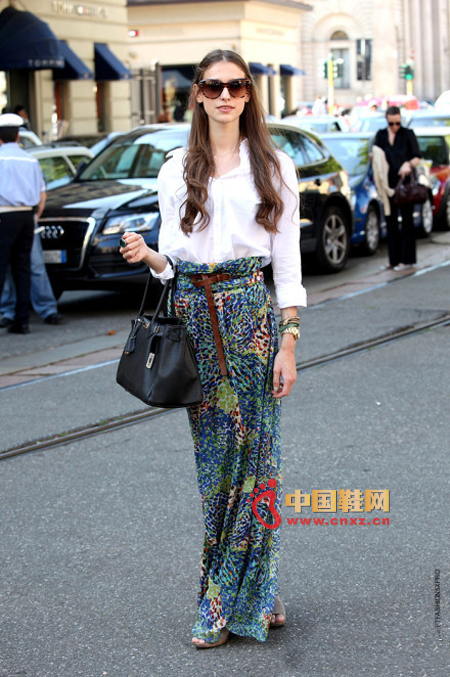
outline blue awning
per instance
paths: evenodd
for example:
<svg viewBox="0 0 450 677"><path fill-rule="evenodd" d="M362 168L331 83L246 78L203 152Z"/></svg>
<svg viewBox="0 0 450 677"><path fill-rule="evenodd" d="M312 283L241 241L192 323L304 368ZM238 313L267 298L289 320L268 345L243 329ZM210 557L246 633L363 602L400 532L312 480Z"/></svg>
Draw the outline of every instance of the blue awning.
<svg viewBox="0 0 450 677"><path fill-rule="evenodd" d="M63 69L55 69L53 73L53 80L68 80L93 79L93 73L75 53L70 48L65 41L59 41L64 58L65 63Z"/></svg>
<svg viewBox="0 0 450 677"><path fill-rule="evenodd" d="M285 64L281 64L280 67L280 75L283 76L292 76L296 75L301 76L305 76L306 72L305 71L290 65Z"/></svg>
<svg viewBox="0 0 450 677"><path fill-rule="evenodd" d="M95 53L95 81L127 80L132 78L132 74L112 52L106 44L102 43L94 43Z"/></svg>
<svg viewBox="0 0 450 677"><path fill-rule="evenodd" d="M256 62L249 62L249 66L251 74L256 75L275 75L278 73L272 67L263 65L263 64Z"/></svg>
<svg viewBox="0 0 450 677"><path fill-rule="evenodd" d="M59 41L46 23L30 12L17 10L9 5L0 14L0 70L27 69L37 70L59 68L64 67L64 59Z"/></svg>

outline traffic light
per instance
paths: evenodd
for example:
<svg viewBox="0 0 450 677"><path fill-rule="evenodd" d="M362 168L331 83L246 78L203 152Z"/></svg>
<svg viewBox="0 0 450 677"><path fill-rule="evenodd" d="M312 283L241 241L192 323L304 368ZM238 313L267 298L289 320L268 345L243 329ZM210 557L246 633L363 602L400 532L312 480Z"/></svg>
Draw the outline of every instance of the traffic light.
<svg viewBox="0 0 450 677"><path fill-rule="evenodd" d="M410 63L405 63L400 65L399 74L401 79L403 79L409 81L414 79L414 67L415 66Z"/></svg>
<svg viewBox="0 0 450 677"><path fill-rule="evenodd" d="M336 78L340 78L343 76L344 66L344 60L342 59L337 59L333 60L333 75L336 80Z"/></svg>
<svg viewBox="0 0 450 677"><path fill-rule="evenodd" d="M414 66L410 64L406 64L405 67L405 79L408 80L413 80L414 78Z"/></svg>
<svg viewBox="0 0 450 677"><path fill-rule="evenodd" d="M324 79L328 79L328 60L324 60L322 64L322 76Z"/></svg>

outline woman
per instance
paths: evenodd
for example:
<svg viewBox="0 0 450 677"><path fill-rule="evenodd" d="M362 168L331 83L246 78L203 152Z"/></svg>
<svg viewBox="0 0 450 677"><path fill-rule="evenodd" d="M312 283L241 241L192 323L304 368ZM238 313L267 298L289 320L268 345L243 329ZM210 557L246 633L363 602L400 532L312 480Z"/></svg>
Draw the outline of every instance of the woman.
<svg viewBox="0 0 450 677"><path fill-rule="evenodd" d="M401 126L401 113L399 107L391 106L386 110L387 128L378 131L375 138L374 144L384 151L389 168L388 180L390 188L395 188L400 179L405 179L420 162L421 156L416 137L412 129L408 129ZM390 215L386 215L389 262L388 268L392 268L398 271L408 269L416 263L416 251L412 204L403 205L399 208L391 196L390 201ZM401 228L399 222L399 209L402 217Z"/></svg>
<svg viewBox="0 0 450 677"><path fill-rule="evenodd" d="M204 403L188 409L205 524L205 539L202 559L197 621L193 629L193 644L200 649L218 646L227 640L229 632L266 641L269 626L284 625L284 608L277 595L281 493L280 400L289 394L296 379L295 344L298 334L297 306L306 306L306 293L302 286L299 245L298 181L293 163L283 152L273 150L259 99L246 63L235 52L215 49L198 65L192 91L193 117L188 149L177 149L161 169L158 180L162 221L158 254L148 248L140 234L125 233L126 247L120 249L128 262L145 261L156 276L164 280L174 275L165 255L178 262L178 277L175 298L176 313L185 320L197 359L204 392ZM271 301L260 268L271 260L281 317L281 346L278 353L276 327Z"/></svg>

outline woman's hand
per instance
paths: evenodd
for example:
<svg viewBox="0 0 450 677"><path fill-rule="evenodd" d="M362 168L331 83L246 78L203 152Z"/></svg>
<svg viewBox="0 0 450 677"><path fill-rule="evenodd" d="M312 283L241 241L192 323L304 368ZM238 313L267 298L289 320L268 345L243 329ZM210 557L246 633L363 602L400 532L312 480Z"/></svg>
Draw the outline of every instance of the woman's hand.
<svg viewBox="0 0 450 677"><path fill-rule="evenodd" d="M282 336L281 348L275 357L273 375L273 386L272 395L278 399L289 395L296 380L297 376L295 357L295 338L290 334L286 334Z"/></svg>
<svg viewBox="0 0 450 677"><path fill-rule="evenodd" d="M399 170L398 174L400 175L402 179L406 176L410 174L412 170L412 166L410 162L406 160L402 165Z"/></svg>
<svg viewBox="0 0 450 677"><path fill-rule="evenodd" d="M134 263L143 262L154 270L158 274L164 271L168 264L167 258L151 249L147 246L143 237L139 233L133 232L126 232L122 237L126 244L125 248L120 246L119 251L127 262L132 264Z"/></svg>
<svg viewBox="0 0 450 677"><path fill-rule="evenodd" d="M133 232L123 234L123 239L126 243L126 247L120 247L120 252L124 258L129 263L137 263L146 259L150 251L141 234Z"/></svg>

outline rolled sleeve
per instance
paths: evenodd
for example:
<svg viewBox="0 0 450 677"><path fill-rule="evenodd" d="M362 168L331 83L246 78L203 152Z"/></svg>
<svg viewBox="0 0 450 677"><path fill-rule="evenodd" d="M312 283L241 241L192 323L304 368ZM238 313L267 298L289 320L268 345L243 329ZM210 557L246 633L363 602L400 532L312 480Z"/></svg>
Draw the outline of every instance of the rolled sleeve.
<svg viewBox="0 0 450 677"><path fill-rule="evenodd" d="M172 266L168 262L166 266L166 267L162 272L158 273L153 269L150 266L149 269L153 277L160 279L163 283L168 280L174 277L174 272Z"/></svg>
<svg viewBox="0 0 450 677"><path fill-rule="evenodd" d="M277 225L278 232L272 236L272 246L271 257L277 304L280 308L295 307L307 307L307 294L302 282L300 247L299 198L298 180L295 166L290 158L283 153L280 159L284 183L279 190L284 206L282 215Z"/></svg>

